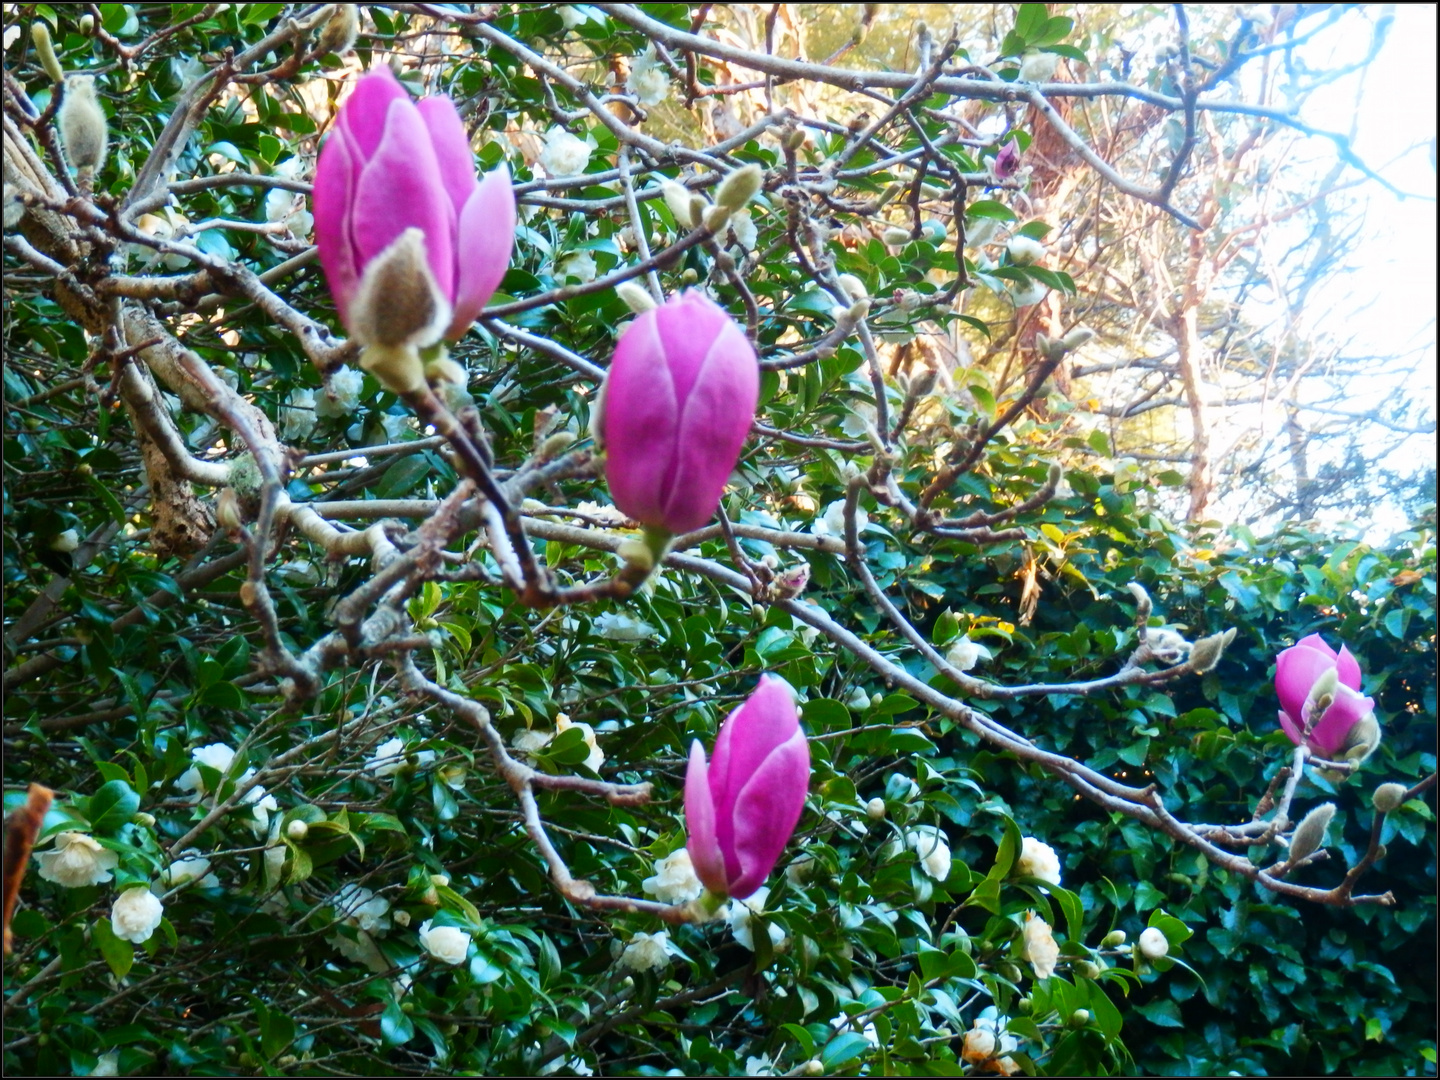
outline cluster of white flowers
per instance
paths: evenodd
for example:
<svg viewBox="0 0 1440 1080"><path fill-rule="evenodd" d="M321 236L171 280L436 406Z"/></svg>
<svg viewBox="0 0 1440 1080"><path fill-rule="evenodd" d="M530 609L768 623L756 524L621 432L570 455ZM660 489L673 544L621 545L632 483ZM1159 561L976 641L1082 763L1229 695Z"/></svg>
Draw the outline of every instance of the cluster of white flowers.
<svg viewBox="0 0 1440 1080"><path fill-rule="evenodd" d="M988 660L992 658L992 654L986 646L972 641L968 638L962 637L955 641L947 652L945 658L950 665L960 671L969 671L982 659Z"/></svg>
<svg viewBox="0 0 1440 1080"><path fill-rule="evenodd" d="M607 640L627 642L644 640L656 634L656 628L646 622L618 612L605 612L593 621L592 627L595 633Z"/></svg>
<svg viewBox="0 0 1440 1080"><path fill-rule="evenodd" d="M448 964L457 965L463 962L466 958L472 939L470 934L456 927L444 926L436 927L432 925L433 920L426 920L419 929L419 938L422 945L434 958Z"/></svg>
<svg viewBox="0 0 1440 1080"><path fill-rule="evenodd" d="M906 841L908 846L915 851L923 871L933 879L943 882L949 877L952 863L952 854L945 834L939 827L930 825L915 825L907 832Z"/></svg>
<svg viewBox="0 0 1440 1080"><path fill-rule="evenodd" d="M110 881L120 858L116 853L105 848L88 835L78 832L62 832L55 836L53 850L34 853L39 867L39 876L68 888L78 888Z"/></svg>
<svg viewBox="0 0 1440 1080"><path fill-rule="evenodd" d="M655 897L659 902L673 905L694 900L702 894L703 886L695 873L688 849L681 848L654 863L654 875L644 880L642 884L643 891Z"/></svg>
<svg viewBox="0 0 1440 1080"><path fill-rule="evenodd" d="M1028 912L1023 929L1023 955L1025 960L1030 963L1036 979L1047 979L1052 975L1059 957L1059 948L1053 936L1052 929L1046 921Z"/></svg>
<svg viewBox="0 0 1440 1080"><path fill-rule="evenodd" d="M731 931L737 942L748 950L754 951L753 924L754 915L764 915L764 906L769 894L769 887L762 887L749 897L743 900L732 900L728 912L728 920ZM786 940L786 935L783 929L773 922L767 922L766 926L773 948L779 948Z"/></svg>
<svg viewBox="0 0 1440 1080"><path fill-rule="evenodd" d="M544 137L544 146L538 162L550 178L577 176L583 173L588 165L592 151L589 143L557 125L551 128Z"/></svg>
<svg viewBox="0 0 1440 1080"><path fill-rule="evenodd" d="M1032 837L1022 837L1022 848L1015 865L1016 872L1021 875L1039 878L1055 886L1061 885L1061 866L1057 853L1048 845Z"/></svg>
<svg viewBox="0 0 1440 1080"><path fill-rule="evenodd" d="M645 106L658 106L668 97L670 90L670 77L656 53L655 45L651 43L642 54L631 60L629 74L625 88Z"/></svg>
<svg viewBox="0 0 1440 1080"><path fill-rule="evenodd" d="M336 418L349 415L357 409L364 380L363 372L347 366L338 369L330 375L320 396L315 400L314 409L317 416L323 418Z"/></svg>
<svg viewBox="0 0 1440 1080"><path fill-rule="evenodd" d="M278 418L279 434L282 439L291 442L305 439L314 431L317 420L315 391L309 388L297 388L290 393L284 406L279 411Z"/></svg>
<svg viewBox="0 0 1440 1080"><path fill-rule="evenodd" d="M182 791L209 794L199 769L200 764L209 767L224 775L229 771L237 752L225 743L213 743L192 750L192 759L197 763L176 779L176 786ZM274 797L268 794L264 786L257 784L250 788L242 799L240 804L251 808L251 820L247 823L257 836L263 836L269 828L271 813L279 810L278 803ZM255 768L249 768L235 781L238 786L251 778L255 773Z"/></svg>
<svg viewBox="0 0 1440 1080"><path fill-rule="evenodd" d="M668 932L660 931L653 934L641 932L634 934L622 953L620 960L621 964L635 971L658 970L668 966L672 952Z"/></svg>
<svg viewBox="0 0 1440 1080"><path fill-rule="evenodd" d="M148 888L129 888L119 895L112 905L111 926L116 937L137 944L147 941L158 927L163 917L163 904Z"/></svg>
<svg viewBox="0 0 1440 1080"><path fill-rule="evenodd" d="M303 239L309 236L314 224L313 217L306 207L306 200L303 194L276 187L270 190L265 199L266 220L271 223L282 223L293 236ZM299 180L306 170L306 163L301 159L292 157L276 165L273 172L276 176L290 180Z"/></svg>
<svg viewBox="0 0 1440 1080"><path fill-rule="evenodd" d="M365 769L378 779L393 775L401 770L407 764L407 755L405 749L405 741L399 737L394 737L376 747L374 754L365 762ZM436 753L432 750L421 750L414 753L415 762L419 768L426 768L433 764L436 759Z"/></svg>
<svg viewBox="0 0 1440 1080"><path fill-rule="evenodd" d="M346 885L334 896L332 903L339 918L348 925L367 932L390 929L391 923L389 915L390 902L369 888L351 883Z"/></svg>

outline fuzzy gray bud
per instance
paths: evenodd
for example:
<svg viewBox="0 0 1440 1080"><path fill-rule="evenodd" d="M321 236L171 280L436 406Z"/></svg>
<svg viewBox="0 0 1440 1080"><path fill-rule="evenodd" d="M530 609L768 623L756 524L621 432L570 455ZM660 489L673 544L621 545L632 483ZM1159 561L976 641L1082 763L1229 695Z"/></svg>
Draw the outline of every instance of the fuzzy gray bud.
<svg viewBox="0 0 1440 1080"><path fill-rule="evenodd" d="M1144 587L1137 582L1131 582L1126 587L1134 597L1137 603L1136 618L1137 622L1143 624L1151 615L1153 608L1152 601Z"/></svg>
<svg viewBox="0 0 1440 1080"><path fill-rule="evenodd" d="M446 356L442 356L428 362L425 366L425 373L429 382L433 384L447 384L463 387L468 384L468 374L462 365Z"/></svg>
<svg viewBox="0 0 1440 1080"><path fill-rule="evenodd" d="M1324 803L1311 810L1296 828L1293 834L1287 864L1293 866L1319 850L1324 841L1326 832L1336 811L1335 803Z"/></svg>
<svg viewBox="0 0 1440 1080"><path fill-rule="evenodd" d="M730 173L721 182L715 194L716 204L727 209L731 213L739 211L758 193L763 185L764 174L759 165L752 163Z"/></svg>
<svg viewBox="0 0 1440 1080"><path fill-rule="evenodd" d="M1214 668L1219 661L1225 649L1234 638L1237 632L1235 628L1230 628L1225 631L1199 639L1191 648L1190 661L1195 671L1201 673L1206 672Z"/></svg>
<svg viewBox="0 0 1440 1080"><path fill-rule="evenodd" d="M657 303L646 289L632 281L625 281L616 286L616 293L632 312L636 314L642 314L657 307Z"/></svg>
<svg viewBox="0 0 1440 1080"><path fill-rule="evenodd" d="M85 75L73 75L65 80L64 98L58 114L57 120L68 163L76 170L97 170L104 161L108 145L108 130L105 116L97 98L93 78Z"/></svg>
<svg viewBox="0 0 1440 1080"><path fill-rule="evenodd" d="M1096 337L1095 331L1082 325L1072 329L1061 339L1061 343L1068 352L1079 348Z"/></svg>
<svg viewBox="0 0 1440 1080"><path fill-rule="evenodd" d="M885 229L882 235L883 242L890 246L903 246L911 240L911 233L909 229L896 226Z"/></svg>
<svg viewBox="0 0 1440 1080"><path fill-rule="evenodd" d="M838 282L849 299L853 301L869 297L864 283L858 278L848 273L839 275Z"/></svg>
<svg viewBox="0 0 1440 1080"><path fill-rule="evenodd" d="M349 51L354 45L360 29L360 4L339 3L332 6L332 10L317 39L316 54L321 55L331 54L342 55Z"/></svg>
<svg viewBox="0 0 1440 1080"><path fill-rule="evenodd" d="M1372 801L1374 808L1382 813L1389 813L1399 808L1405 796L1406 788L1402 783L1392 783L1383 784L1376 788L1372 796Z"/></svg>
<svg viewBox="0 0 1440 1080"><path fill-rule="evenodd" d="M687 229L695 227L698 220L693 210L692 193L682 185L674 181L667 181L661 183L661 192L666 204L679 227ZM701 203L702 209L704 204L702 198Z"/></svg>
<svg viewBox="0 0 1440 1080"><path fill-rule="evenodd" d="M418 227L406 229L382 252L366 266L350 309L352 335L361 343L390 349L407 348L413 350L435 344L448 326L452 314L449 302L441 292L430 268L426 251L424 234Z"/></svg>
<svg viewBox="0 0 1440 1080"><path fill-rule="evenodd" d="M1381 742L1381 729L1373 713L1369 713L1352 728L1345 741L1343 759L1358 763L1363 762L1377 749Z"/></svg>
<svg viewBox="0 0 1440 1080"><path fill-rule="evenodd" d="M63 70L55 53L49 27L44 22L38 21L31 25L32 41L42 67L52 80L58 84L63 83L65 78Z"/></svg>

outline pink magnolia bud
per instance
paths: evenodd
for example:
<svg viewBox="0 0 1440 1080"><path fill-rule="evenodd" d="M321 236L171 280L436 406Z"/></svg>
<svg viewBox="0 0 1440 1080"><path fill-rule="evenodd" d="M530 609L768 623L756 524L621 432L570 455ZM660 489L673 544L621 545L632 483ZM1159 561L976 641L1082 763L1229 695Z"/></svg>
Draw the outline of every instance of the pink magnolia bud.
<svg viewBox="0 0 1440 1080"><path fill-rule="evenodd" d="M685 813L689 835L687 846L697 876L711 893L745 899L760 888L789 840L802 811L810 775L810 755L790 689L782 680L763 675L756 691L722 723L709 764L699 739L693 742L685 785Z"/></svg>
<svg viewBox="0 0 1440 1080"><path fill-rule="evenodd" d="M621 336L606 380L600 414L600 432L606 447L606 476L616 506L635 521L676 534L700 528L712 518L752 423L759 390L758 357L741 330L719 306L693 290L637 316Z"/></svg>
<svg viewBox="0 0 1440 1080"><path fill-rule="evenodd" d="M1294 646L1281 652L1277 657L1275 683L1281 706L1279 721L1287 736L1297 745L1305 745L1324 758L1333 760L1343 751L1352 729L1373 712L1374 700L1360 694L1361 674L1358 663L1344 646L1338 654L1317 634L1305 637ZM1325 673L1334 670L1336 680L1332 694L1312 695L1312 691Z"/></svg>
<svg viewBox="0 0 1440 1080"><path fill-rule="evenodd" d="M379 67L357 82L319 156L314 187L315 235L322 265L343 324L353 333L353 308L366 268L410 228L423 233L426 258L439 292L454 310L443 336L453 341L469 328L505 274L513 244L517 212L508 172L504 165L477 181L469 139L455 107L447 97L429 97L415 104L388 67Z"/></svg>
<svg viewBox="0 0 1440 1080"><path fill-rule="evenodd" d="M1013 140L1008 142L999 150L994 159L993 170L996 177L1000 179L1005 179L1015 174L1019 167L1020 155L1018 144Z"/></svg>

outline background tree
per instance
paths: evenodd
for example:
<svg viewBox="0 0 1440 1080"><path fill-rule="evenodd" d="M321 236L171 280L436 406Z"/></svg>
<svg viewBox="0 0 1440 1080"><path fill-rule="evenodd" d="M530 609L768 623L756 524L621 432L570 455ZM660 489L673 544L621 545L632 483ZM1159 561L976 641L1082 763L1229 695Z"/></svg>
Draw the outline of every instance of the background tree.
<svg viewBox="0 0 1440 1080"><path fill-rule="evenodd" d="M1383 42L1384 18L1352 9L1089 11L1086 26L1042 5L958 9L953 31L868 5L110 5L5 8L6 803L43 783L57 800L13 819L6 858L34 839L6 971L7 1069L39 1073L737 1073L1434 1072L1433 914L1419 899L1434 887L1434 508L1383 548L1292 524L1266 535L1205 520L1258 475L1265 514L1301 518L1359 495L1324 472L1375 463L1369 431L1433 427L1433 403L1352 422L1351 460L1320 449L1315 425L1362 366L1299 317L1351 234L1339 192L1370 170L1340 138L1323 178L1282 172L1312 82L1307 49L1331 34ZM513 231L514 257L478 322L418 376L372 351L394 327L317 267L314 159L363 70L388 64L417 96L451 98L486 177L514 174L515 225L491 202L459 258ZM759 356L759 410L717 516L663 548L617 480L632 434L610 447L611 507L593 417L626 417L630 394L595 400L621 334L686 286L711 296L735 326L693 315L694 335L743 336ZM684 764L768 673L797 695L812 772L799 827L764 890L710 918L685 858ZM1314 632L1354 652L1385 741L1343 761L1291 743L1275 724L1274 657ZM1274 464L1271 427L1212 427L1205 412L1253 398L1284 408L1287 464ZM1244 300L1264 286L1287 302L1278 316ZM1261 238L1292 226L1298 239L1277 257ZM1125 458L1183 466L1136 473Z"/></svg>

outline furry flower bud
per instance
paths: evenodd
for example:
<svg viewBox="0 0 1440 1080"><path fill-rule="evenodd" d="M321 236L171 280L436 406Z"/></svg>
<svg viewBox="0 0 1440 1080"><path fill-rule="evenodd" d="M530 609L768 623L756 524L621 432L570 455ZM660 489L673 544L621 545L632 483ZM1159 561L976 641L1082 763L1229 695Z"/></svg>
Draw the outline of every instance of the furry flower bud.
<svg viewBox="0 0 1440 1080"><path fill-rule="evenodd" d="M1296 865L1321 848L1327 831L1336 811L1336 806L1332 803L1324 803L1311 810L1296 828L1292 836L1287 865Z"/></svg>
<svg viewBox="0 0 1440 1080"><path fill-rule="evenodd" d="M105 160L108 144L108 130L105 115L97 97L93 77L85 75L74 75L66 78L64 98L58 114L57 120L68 163L76 170L97 170Z"/></svg>
<svg viewBox="0 0 1440 1080"><path fill-rule="evenodd" d="M1394 783L1385 783L1376 788L1372 796L1372 801L1374 808L1382 813L1390 813L1397 809L1403 801L1406 790L1404 784Z"/></svg>

